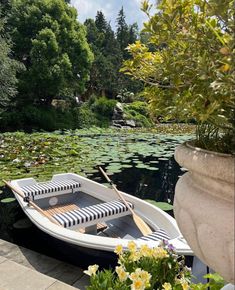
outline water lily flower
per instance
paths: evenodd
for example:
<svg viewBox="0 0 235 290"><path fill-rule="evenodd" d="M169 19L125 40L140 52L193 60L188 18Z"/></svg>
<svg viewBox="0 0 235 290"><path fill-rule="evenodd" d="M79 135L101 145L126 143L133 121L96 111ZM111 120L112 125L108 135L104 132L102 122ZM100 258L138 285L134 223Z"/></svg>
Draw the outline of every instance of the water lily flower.
<svg viewBox="0 0 235 290"><path fill-rule="evenodd" d="M99 267L97 264L96 264L89 266L87 271L86 269L84 272L84 273L90 276L95 275Z"/></svg>

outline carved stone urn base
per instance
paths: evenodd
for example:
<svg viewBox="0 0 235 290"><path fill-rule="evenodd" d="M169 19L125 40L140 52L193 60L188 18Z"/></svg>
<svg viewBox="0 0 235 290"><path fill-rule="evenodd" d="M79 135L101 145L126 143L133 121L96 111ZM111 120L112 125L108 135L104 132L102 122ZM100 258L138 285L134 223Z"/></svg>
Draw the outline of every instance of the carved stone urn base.
<svg viewBox="0 0 235 290"><path fill-rule="evenodd" d="M179 146L176 150L175 156L176 161L182 166L188 169L188 172L183 175L179 180L176 186L174 204L174 214L180 229L185 238L194 252L202 261L219 274L227 281L234 284L234 198L235 182L234 170L235 164L234 156L225 154L221 154L196 148L187 143Z"/></svg>

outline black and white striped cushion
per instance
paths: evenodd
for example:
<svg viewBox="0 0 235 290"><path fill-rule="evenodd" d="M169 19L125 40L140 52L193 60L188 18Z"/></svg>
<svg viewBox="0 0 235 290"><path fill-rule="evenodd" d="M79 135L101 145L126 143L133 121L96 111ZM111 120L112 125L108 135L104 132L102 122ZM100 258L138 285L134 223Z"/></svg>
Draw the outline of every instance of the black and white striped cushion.
<svg viewBox="0 0 235 290"><path fill-rule="evenodd" d="M74 189L79 188L80 184L79 182L72 180L59 180L61 181L55 180L57 181L51 181L49 182L36 184L27 186L23 186L21 189L25 195L25 197L33 197L33 196L47 193L58 192L64 190Z"/></svg>
<svg viewBox="0 0 235 290"><path fill-rule="evenodd" d="M167 234L165 230L161 229L160 229L156 231L146 236L145 236L138 238L138 240L149 241L155 241L170 240L170 238L168 234Z"/></svg>
<svg viewBox="0 0 235 290"><path fill-rule="evenodd" d="M73 226L93 221L100 221L105 218L108 217L112 216L129 211L128 207L122 202L118 200L113 201L94 205L82 208L78 210L74 210L63 213L53 215L53 216L60 224L66 228L67 227ZM134 207L133 206L129 201L128 203L132 209Z"/></svg>

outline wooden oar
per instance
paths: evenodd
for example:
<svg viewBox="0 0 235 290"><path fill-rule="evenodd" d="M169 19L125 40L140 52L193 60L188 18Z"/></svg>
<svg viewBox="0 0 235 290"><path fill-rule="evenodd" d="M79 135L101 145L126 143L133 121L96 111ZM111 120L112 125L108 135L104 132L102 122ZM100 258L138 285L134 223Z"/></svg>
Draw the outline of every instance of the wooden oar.
<svg viewBox="0 0 235 290"><path fill-rule="evenodd" d="M47 213L45 212L32 201L30 199L28 202L29 206L30 205L40 212L40 213L46 217L52 222L60 226L62 226L58 223L60 222L58 222ZM25 197L24 193L19 189L14 186L9 182L5 180L2 181L12 190L24 199Z"/></svg>
<svg viewBox="0 0 235 290"><path fill-rule="evenodd" d="M123 196L120 191L118 191L116 187L104 171L100 166L99 169L106 179L110 184L114 190L116 192L123 202L127 207L131 213L134 221L136 225L144 236L145 236L152 233L152 231L148 225L143 221L143 219L138 216L133 210L127 202Z"/></svg>

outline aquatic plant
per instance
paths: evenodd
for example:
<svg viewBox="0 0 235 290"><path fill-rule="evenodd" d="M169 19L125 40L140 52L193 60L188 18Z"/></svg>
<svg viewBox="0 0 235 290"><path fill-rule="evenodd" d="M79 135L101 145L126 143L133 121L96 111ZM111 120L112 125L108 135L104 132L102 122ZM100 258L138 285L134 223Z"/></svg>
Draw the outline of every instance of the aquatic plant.
<svg viewBox="0 0 235 290"><path fill-rule="evenodd" d="M189 139L189 135L167 135L142 132L138 130L128 132L116 130L93 128L89 130L61 131L56 131L53 133L37 133L27 134L22 132L6 133L0 135L0 180L5 179L13 179L27 177L33 177L42 180L50 179L53 174L65 172L73 172L85 175L97 174L97 165L105 165L108 174L120 173L123 169L134 168L152 171L158 171L158 158L165 158L169 159L173 155L175 146L185 140Z"/></svg>

